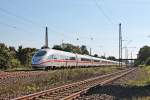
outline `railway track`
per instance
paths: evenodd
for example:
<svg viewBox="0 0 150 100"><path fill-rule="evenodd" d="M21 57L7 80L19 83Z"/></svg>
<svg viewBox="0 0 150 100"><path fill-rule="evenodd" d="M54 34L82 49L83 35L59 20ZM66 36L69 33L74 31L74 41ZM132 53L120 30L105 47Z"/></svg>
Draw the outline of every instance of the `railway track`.
<svg viewBox="0 0 150 100"><path fill-rule="evenodd" d="M113 73L105 75L104 75L97 77L89 79L83 81L77 82L70 84L65 85L55 88L39 92L35 93L20 97L13 99L14 100L42 100L70 100L74 99L85 93L86 93L86 91L92 87L93 87L100 84L101 85L105 85L110 83L126 75L135 70L135 68L133 69L129 68L131 69L125 69L127 70L120 71Z"/></svg>

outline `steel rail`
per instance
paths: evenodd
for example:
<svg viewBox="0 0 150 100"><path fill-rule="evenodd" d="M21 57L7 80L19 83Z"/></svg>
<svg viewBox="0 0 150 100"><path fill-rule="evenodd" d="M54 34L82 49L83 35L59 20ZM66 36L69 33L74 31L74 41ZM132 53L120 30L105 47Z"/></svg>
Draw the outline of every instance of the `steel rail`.
<svg viewBox="0 0 150 100"><path fill-rule="evenodd" d="M133 69L128 71L124 73L123 73L120 75L118 75L114 77L107 79L99 83L100 84L97 84L102 86L110 83L113 82L118 79L126 75L135 70L137 69ZM86 89L80 91L76 93L74 93L68 96L61 99L62 100L72 100L76 98L81 96L81 95L86 93L90 88L86 88Z"/></svg>
<svg viewBox="0 0 150 100"><path fill-rule="evenodd" d="M112 77L113 79L114 75L118 74L116 75L120 74L119 75L123 73L124 75L129 73L129 72L134 70L132 69L133 70L129 69L126 69L126 70L115 72L110 74L104 75L89 79L82 81L69 84L58 87L43 91L35 93L20 97L13 99L14 100L28 100L40 98L42 99L43 98L47 98L51 99L58 96L57 100L58 99L64 98L63 100L67 100L69 99L66 99L71 97L73 98L77 96L78 95L79 95L87 90L92 87L101 83L102 82L106 81L107 78L110 79L109 77ZM74 91L72 94L72 92L70 93L71 90L75 90L76 87L77 91ZM71 94L75 96L67 96ZM59 94L63 93L64 93L63 95L59 95ZM118 78L120 77L122 76L118 76ZM106 82L107 83L102 83L104 84L108 83ZM107 81L110 82L110 81L111 80ZM65 97L66 97L65 99L64 97Z"/></svg>

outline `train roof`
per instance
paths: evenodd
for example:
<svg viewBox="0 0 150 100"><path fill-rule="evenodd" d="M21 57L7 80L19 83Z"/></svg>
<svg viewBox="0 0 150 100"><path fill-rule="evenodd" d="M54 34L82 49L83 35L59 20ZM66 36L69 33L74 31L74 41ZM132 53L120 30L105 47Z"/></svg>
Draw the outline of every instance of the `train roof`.
<svg viewBox="0 0 150 100"><path fill-rule="evenodd" d="M75 54L70 52L67 52L59 50L51 49L42 49L48 51L49 54L55 54L56 53L61 55L70 56L75 56ZM49 53L49 51L50 51L50 52Z"/></svg>
<svg viewBox="0 0 150 100"><path fill-rule="evenodd" d="M110 62L114 62L114 63L119 61L114 61L100 58L94 57L87 55L77 54L70 52L63 51L54 49L39 49L42 50L48 51L49 55L50 54L56 53L62 55L75 57L76 55L82 58L84 58L96 60L106 61ZM52 52L49 52L50 51Z"/></svg>

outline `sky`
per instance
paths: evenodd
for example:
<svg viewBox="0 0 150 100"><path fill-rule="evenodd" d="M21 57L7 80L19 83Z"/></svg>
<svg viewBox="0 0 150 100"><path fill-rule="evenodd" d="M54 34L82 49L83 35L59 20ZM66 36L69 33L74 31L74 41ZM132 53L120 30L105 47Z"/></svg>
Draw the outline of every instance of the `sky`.
<svg viewBox="0 0 150 100"><path fill-rule="evenodd" d="M148 37L150 34L150 0L0 0L0 43L4 43L8 46L15 46L17 49L20 44L24 47L34 47L39 49L44 45L45 27L48 26L49 40L49 47L52 48L54 44L69 43L80 46L82 45L86 45L88 49L92 48L92 54L96 54L101 55L118 57L118 31L119 23L121 23L122 27L123 47L126 46L128 47L128 57L131 58L131 53L133 58L135 58L139 50L142 46L150 44L150 37ZM124 54L125 50L123 48L123 58L125 58Z"/></svg>

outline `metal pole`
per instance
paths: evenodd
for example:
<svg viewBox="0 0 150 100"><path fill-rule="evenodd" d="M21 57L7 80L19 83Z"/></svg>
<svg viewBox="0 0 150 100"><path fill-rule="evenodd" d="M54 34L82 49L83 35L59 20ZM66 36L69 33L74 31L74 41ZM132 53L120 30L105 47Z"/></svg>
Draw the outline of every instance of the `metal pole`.
<svg viewBox="0 0 150 100"><path fill-rule="evenodd" d="M91 51L92 51L90 47L90 57L91 55Z"/></svg>
<svg viewBox="0 0 150 100"><path fill-rule="evenodd" d="M131 53L131 67L133 63L132 62L132 50Z"/></svg>
<svg viewBox="0 0 150 100"><path fill-rule="evenodd" d="M48 28L46 26L46 28L45 35L46 33L45 38L45 47L48 48Z"/></svg>
<svg viewBox="0 0 150 100"><path fill-rule="evenodd" d="M125 47L125 57L126 61L125 59L126 63L126 67L128 63L128 62L127 58L128 60L128 49L126 45Z"/></svg>
<svg viewBox="0 0 150 100"><path fill-rule="evenodd" d="M92 48L90 48L90 56L92 56ZM93 39L94 38L90 38L92 42Z"/></svg>
<svg viewBox="0 0 150 100"><path fill-rule="evenodd" d="M122 40L123 42L122 37L121 26L120 27L120 40L121 44L119 45L121 45L120 50L121 48L121 68L122 66Z"/></svg>
<svg viewBox="0 0 150 100"><path fill-rule="evenodd" d="M122 42L121 37L121 22L119 25L119 67L121 67L121 61L120 63L121 59L121 40Z"/></svg>

